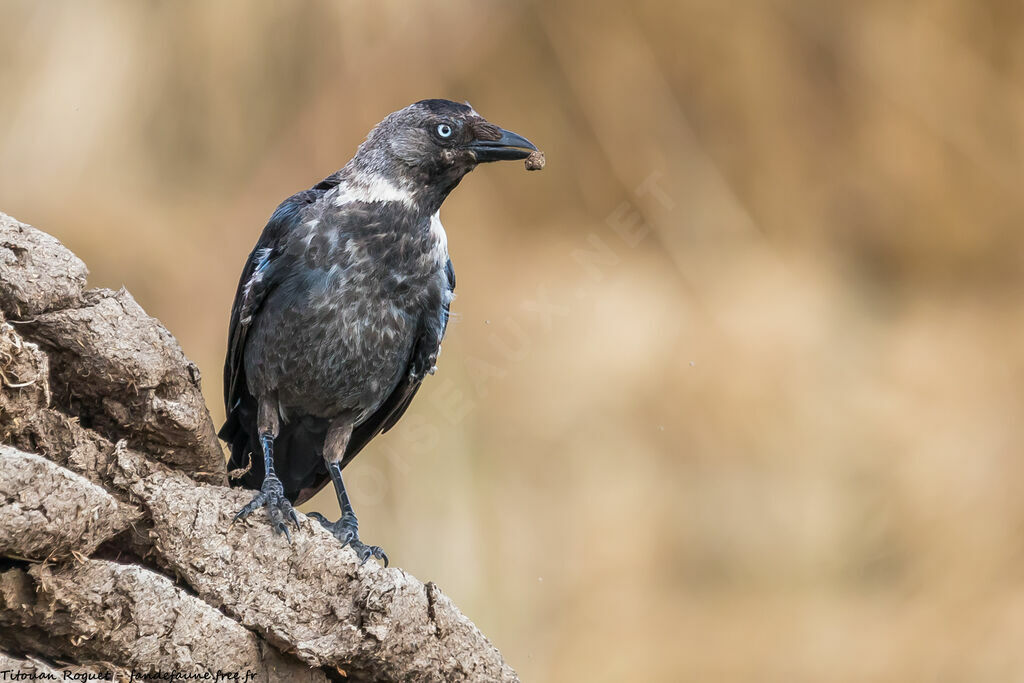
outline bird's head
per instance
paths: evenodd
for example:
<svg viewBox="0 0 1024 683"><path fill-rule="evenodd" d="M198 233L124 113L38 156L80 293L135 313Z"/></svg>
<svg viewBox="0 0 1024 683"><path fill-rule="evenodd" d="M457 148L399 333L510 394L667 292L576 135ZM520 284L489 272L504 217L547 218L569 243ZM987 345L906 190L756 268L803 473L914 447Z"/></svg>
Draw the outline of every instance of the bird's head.
<svg viewBox="0 0 1024 683"><path fill-rule="evenodd" d="M538 149L525 138L487 121L469 105L441 99L431 99L418 102L390 114L373 129L353 160L357 172L376 174L408 190L435 210L462 178L480 163L504 160L522 160Z"/></svg>

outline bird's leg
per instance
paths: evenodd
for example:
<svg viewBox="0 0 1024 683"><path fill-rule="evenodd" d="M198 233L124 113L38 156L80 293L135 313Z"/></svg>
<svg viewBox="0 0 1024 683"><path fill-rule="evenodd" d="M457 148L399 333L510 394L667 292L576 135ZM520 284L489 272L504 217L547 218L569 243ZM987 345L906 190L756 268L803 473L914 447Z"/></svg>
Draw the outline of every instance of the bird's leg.
<svg viewBox="0 0 1024 683"><path fill-rule="evenodd" d="M283 486L275 471L273 453L274 441L278 434L279 428L278 408L276 400L269 400L261 398L259 402L259 410L257 427L264 460L265 476L259 493L235 515L234 521L245 518L260 507L266 507L275 533L284 533L290 543L290 534L287 527L287 521L291 520L298 530L299 524L297 514L285 494Z"/></svg>
<svg viewBox="0 0 1024 683"><path fill-rule="evenodd" d="M389 564L387 556L379 546L370 546L363 543L358 536L358 522L342 478L341 465L353 427L350 420L346 418L341 418L332 422L328 431L324 452L324 458L336 492L341 512L341 516L338 521L331 523L319 513L312 513L308 516L315 518L343 544L351 547L364 564L371 556L382 560L385 567Z"/></svg>

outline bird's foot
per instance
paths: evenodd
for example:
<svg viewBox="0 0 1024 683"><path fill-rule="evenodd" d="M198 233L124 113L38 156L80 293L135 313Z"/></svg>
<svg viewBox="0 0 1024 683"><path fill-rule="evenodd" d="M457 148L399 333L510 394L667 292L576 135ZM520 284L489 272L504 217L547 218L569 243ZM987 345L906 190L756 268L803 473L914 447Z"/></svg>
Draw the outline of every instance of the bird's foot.
<svg viewBox="0 0 1024 683"><path fill-rule="evenodd" d="M264 480L261 490L256 496L237 513L233 521L244 519L257 509L265 506L275 533L284 533L290 544L290 535L287 525L287 521L292 521L295 525L296 529L300 529L298 517L292 505L285 495L282 483L276 476L268 476Z"/></svg>
<svg viewBox="0 0 1024 683"><path fill-rule="evenodd" d="M354 517L343 515L337 522L330 522L322 514L314 512L307 515L315 519L344 545L351 547L360 559L362 565L372 557L381 560L386 568L388 565L388 558L385 552L378 546L366 545L359 539L357 522Z"/></svg>
<svg viewBox="0 0 1024 683"><path fill-rule="evenodd" d="M368 560L373 557L383 562L384 567L387 567L389 562L388 557L380 546L366 545L357 538L347 543L355 552L360 559L362 565Z"/></svg>

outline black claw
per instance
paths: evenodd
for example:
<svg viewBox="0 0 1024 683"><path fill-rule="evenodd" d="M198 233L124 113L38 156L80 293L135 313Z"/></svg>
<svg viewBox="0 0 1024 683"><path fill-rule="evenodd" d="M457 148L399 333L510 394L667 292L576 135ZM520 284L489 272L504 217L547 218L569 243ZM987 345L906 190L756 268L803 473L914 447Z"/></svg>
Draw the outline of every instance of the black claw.
<svg viewBox="0 0 1024 683"><path fill-rule="evenodd" d="M243 520L251 514L256 509L264 504L265 500L264 494L262 492L257 495L237 513L233 519L232 523L239 520Z"/></svg>
<svg viewBox="0 0 1024 683"><path fill-rule="evenodd" d="M388 567L388 559L386 553L378 546L369 546L356 539L349 543L350 547L354 550L361 561L360 564L364 564L372 557L383 561L385 567Z"/></svg>
<svg viewBox="0 0 1024 683"><path fill-rule="evenodd" d="M244 519L257 509L265 506L273 529L276 534L284 533L290 545L291 539L287 526L286 519L291 519L295 524L297 529L300 528L296 512L284 494L284 490L280 480L275 477L267 477L264 482L259 493L235 515L232 524L239 519Z"/></svg>
<svg viewBox="0 0 1024 683"><path fill-rule="evenodd" d="M389 566L387 556L379 546L369 546L361 542L358 537L357 528L353 520L344 516L336 522L329 522L322 514L313 512L307 515L311 518L315 519L337 539L341 542L343 547L347 546L352 548L360 560L360 565L365 564L370 557L374 557L383 561L385 567Z"/></svg>

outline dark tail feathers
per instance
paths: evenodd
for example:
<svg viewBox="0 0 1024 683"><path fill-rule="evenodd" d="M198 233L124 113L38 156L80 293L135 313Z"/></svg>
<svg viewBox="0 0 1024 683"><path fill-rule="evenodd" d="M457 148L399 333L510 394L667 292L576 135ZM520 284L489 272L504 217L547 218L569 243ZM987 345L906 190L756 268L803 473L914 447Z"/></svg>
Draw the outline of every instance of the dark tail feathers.
<svg viewBox="0 0 1024 683"><path fill-rule="evenodd" d="M274 445L274 464L276 473L282 482L286 495L291 502L298 504L311 496L310 491L317 491L330 480L322 457L328 424L327 420L319 418L304 418L282 424ZM229 470L246 468L251 461L251 467L241 478L231 481L232 486L259 489L262 485L265 474L262 452L257 433L255 405L243 400L232 411L219 433L220 438L230 445L231 453L228 466ZM304 490L306 494L301 501L299 497Z"/></svg>

